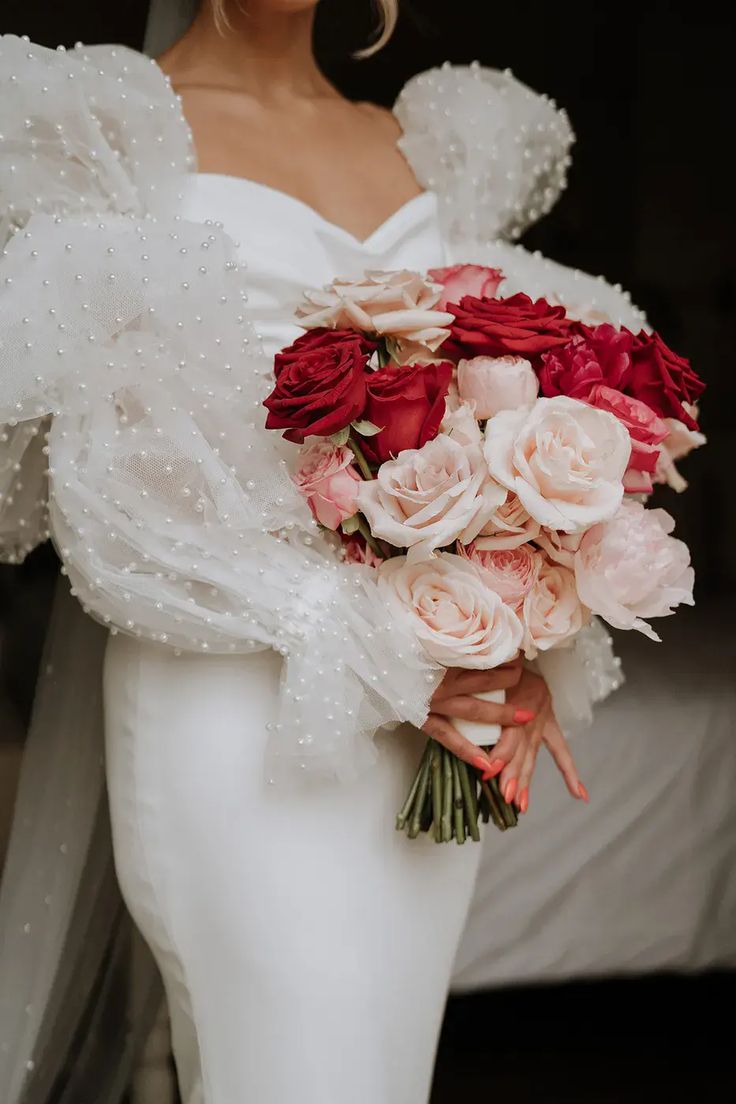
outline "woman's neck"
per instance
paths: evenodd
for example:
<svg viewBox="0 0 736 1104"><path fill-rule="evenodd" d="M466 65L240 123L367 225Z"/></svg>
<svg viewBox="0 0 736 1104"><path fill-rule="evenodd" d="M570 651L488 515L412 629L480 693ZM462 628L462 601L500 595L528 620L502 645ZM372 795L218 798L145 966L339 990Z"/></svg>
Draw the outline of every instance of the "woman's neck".
<svg viewBox="0 0 736 1104"><path fill-rule="evenodd" d="M246 13L234 4L229 12L230 26L222 33L216 25L209 3L204 3L190 28L181 39L158 59L162 69L171 75L176 86L215 85L250 94L262 102L334 95L334 89L320 71L314 56L312 44L314 17L314 8L292 13L265 11L254 3Z"/></svg>

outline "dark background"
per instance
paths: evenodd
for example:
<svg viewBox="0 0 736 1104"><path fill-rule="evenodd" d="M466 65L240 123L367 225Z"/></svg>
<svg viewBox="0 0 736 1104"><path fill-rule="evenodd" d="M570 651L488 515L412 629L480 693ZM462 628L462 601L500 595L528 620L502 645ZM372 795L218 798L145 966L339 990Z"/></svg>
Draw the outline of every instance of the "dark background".
<svg viewBox="0 0 736 1104"><path fill-rule="evenodd" d="M673 347L689 356L708 383L701 419L710 444L681 466L692 487L682 498L660 489L659 499L677 518L678 534L691 546L697 574L697 598L716 621L736 590L736 497L734 490L734 313L736 270L733 169L735 16L731 5L654 2L639 4L531 0L516 5L470 0L404 0L399 30L388 48L370 61L354 63L348 55L366 41L371 19L367 0L322 0L317 45L327 72L349 96L390 104L409 75L446 60L510 67L526 83L553 96L569 113L578 138L568 190L550 216L529 233L524 243L560 261L622 283ZM712 1094L723 1104L736 1103L736 1076L728 1063L727 1006L733 1007L734 981L726 976L591 984L481 995L450 1002L438 1066L435 1102L509 1095L519 1104L654 1104L698 1101ZM0 569L0 639L3 691L21 731L32 692L32 677L55 566L49 550L39 550L22 569ZM142 0L67 0L63 3L0 0L0 30L27 34L44 44L113 41L140 47L147 3ZM13 732L12 714L0 738Z"/></svg>

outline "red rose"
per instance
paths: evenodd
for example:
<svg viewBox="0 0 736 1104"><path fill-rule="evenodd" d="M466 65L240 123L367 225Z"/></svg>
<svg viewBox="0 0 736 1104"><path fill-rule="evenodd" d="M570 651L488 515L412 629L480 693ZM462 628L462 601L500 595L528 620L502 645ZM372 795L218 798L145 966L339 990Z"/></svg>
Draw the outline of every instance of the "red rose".
<svg viewBox="0 0 736 1104"><path fill-rule="evenodd" d="M308 435L331 436L362 415L366 391L366 366L375 343L364 340L362 335L347 331L311 330L275 357L276 385L264 404L269 411L265 428L286 430L283 435L289 441L301 444Z"/></svg>
<svg viewBox="0 0 736 1104"><path fill-rule="evenodd" d="M445 410L445 401L454 368L448 361L423 365L398 366L390 364L367 376L367 394L363 417L381 428L381 433L361 439L361 448L370 463L377 465L409 448L419 448L437 435Z"/></svg>
<svg viewBox="0 0 736 1104"><path fill-rule="evenodd" d="M521 356L533 361L550 350L565 344L569 340L574 323L566 317L565 309L560 306L553 306L543 299L534 301L525 294L519 293L508 298L494 299L480 299L469 296L463 297L459 304L450 304L447 309L456 316L450 327L450 336L442 346L442 351L454 357L495 356Z"/></svg>
<svg viewBox="0 0 736 1104"><path fill-rule="evenodd" d="M543 355L538 372L542 394L547 397L561 395L586 400L593 386L601 384L618 391L624 390L631 368L630 353L634 336L627 330L618 330L609 323L593 328L578 325L576 335L566 344Z"/></svg>
<svg viewBox="0 0 736 1104"><path fill-rule="evenodd" d="M698 424L683 404L693 404L705 390L705 385L692 368L689 361L672 351L657 333L642 331L633 338L631 354L632 364L631 375L626 391L644 402L662 417L672 417L681 421L690 429L697 430Z"/></svg>
<svg viewBox="0 0 736 1104"><path fill-rule="evenodd" d="M472 264L457 264L449 267L429 269L428 274L431 279L443 287L442 295L435 309L446 310L448 303L457 303L465 296L472 296L480 298L492 298L497 294L498 288L503 279L503 274L500 270Z"/></svg>

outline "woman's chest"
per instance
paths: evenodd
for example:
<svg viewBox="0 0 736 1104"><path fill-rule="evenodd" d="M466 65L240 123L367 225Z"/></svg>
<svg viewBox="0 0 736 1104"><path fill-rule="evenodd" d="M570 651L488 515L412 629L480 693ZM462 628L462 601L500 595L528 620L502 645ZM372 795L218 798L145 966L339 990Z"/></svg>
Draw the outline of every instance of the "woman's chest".
<svg viewBox="0 0 736 1104"><path fill-rule="evenodd" d="M436 197L427 191L403 204L363 241L330 222L312 208L288 194L245 179L211 174L192 174L180 189L182 218L197 222L218 221L236 244L244 269L243 275L248 296L248 314L269 353L276 352L301 332L294 320L294 312L306 288L320 287L338 277L357 278L367 270L427 269L445 263L445 250L438 219Z"/></svg>

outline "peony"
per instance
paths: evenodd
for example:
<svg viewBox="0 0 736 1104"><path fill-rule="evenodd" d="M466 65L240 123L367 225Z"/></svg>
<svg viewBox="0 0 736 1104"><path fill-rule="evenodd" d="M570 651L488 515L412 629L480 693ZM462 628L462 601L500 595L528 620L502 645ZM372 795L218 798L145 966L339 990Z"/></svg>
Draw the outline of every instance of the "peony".
<svg viewBox="0 0 736 1104"><path fill-rule="evenodd" d="M368 360L374 346L358 334L341 331L330 334L323 330L317 335L305 334L275 357L276 382L273 390L264 403L269 413L266 422L266 429L282 429L287 440L301 444L308 435L330 436L348 425L362 414L366 395L366 371Z"/></svg>
<svg viewBox="0 0 736 1104"><path fill-rule="evenodd" d="M359 280L338 279L321 289L307 291L296 313L305 328L322 327L337 329L355 329L365 333L392 337L402 345L408 343L435 351L447 336L452 315L436 308L442 292L441 287L419 273L404 270L400 271L369 271Z"/></svg>
<svg viewBox="0 0 736 1104"><path fill-rule="evenodd" d="M626 330L620 330L609 324L590 328L583 325L577 326L574 335L568 343L544 354L541 359L539 376L542 394L547 397L563 395L587 401L591 389L599 383L618 390L624 389L631 369L630 353L632 345L632 335Z"/></svg>
<svg viewBox="0 0 736 1104"><path fill-rule="evenodd" d="M465 295L480 298L493 298L496 294L504 276L500 270L472 264L457 264L449 267L430 269L428 273L431 279L442 287L442 293L437 305L439 309L446 310L449 303L458 303Z"/></svg>
<svg viewBox="0 0 736 1104"><path fill-rule="evenodd" d="M483 438L473 407L467 403L460 403L452 408L448 405L440 427L440 431L451 438L457 443L464 446L481 446Z"/></svg>
<svg viewBox="0 0 736 1104"><path fill-rule="evenodd" d="M543 560L524 601L522 615L525 632L524 641L524 651L527 658L532 659L541 651L564 645L586 624L589 614L580 601L573 571L565 567Z"/></svg>
<svg viewBox="0 0 736 1104"><path fill-rule="evenodd" d="M543 558L541 554L527 545L507 550L483 550L478 548L476 542L472 542L467 548L458 544L457 553L476 565L486 585L498 594L503 601L517 612L533 584Z"/></svg>
<svg viewBox="0 0 736 1104"><path fill-rule="evenodd" d="M412 549L412 559L417 559L452 543L459 538L468 543L505 496L505 491L489 478L480 448L465 448L442 433L419 450L405 450L394 460L383 463L374 480L363 482L358 491L358 504L368 521L373 534L396 547Z"/></svg>
<svg viewBox="0 0 736 1104"><path fill-rule="evenodd" d="M377 571L377 584L381 598L398 617L408 615L412 618L417 638L430 657L444 666L489 669L514 659L521 644L523 632L519 619L494 591L488 588L474 565L457 555L443 553L428 560L412 564L406 557L395 557L384 562Z"/></svg>
<svg viewBox="0 0 736 1104"><path fill-rule="evenodd" d="M342 522L357 512L357 491L362 479L352 464L353 456L348 448L335 446L328 440L317 440L302 450L300 467L293 478L298 490L305 498L316 520L329 529L336 530Z"/></svg>
<svg viewBox="0 0 736 1104"><path fill-rule="evenodd" d="M505 356L501 357L475 357L469 360L460 360L458 367L458 390L461 398L474 403L477 419L488 419L502 410L531 405L538 395L539 383L530 363L522 357Z"/></svg>
<svg viewBox="0 0 736 1104"><path fill-rule="evenodd" d="M514 493L509 493L506 499L493 513L479 532L474 544L478 550L511 549L535 539L540 530L540 524L533 519Z"/></svg>
<svg viewBox="0 0 736 1104"><path fill-rule="evenodd" d="M666 345L658 334L641 331L633 340L631 354L632 368L626 391L643 402L663 417L671 417L683 422L690 430L698 430L697 422L688 409L689 404L695 403L704 390L705 385L692 368L689 361L675 353Z"/></svg>
<svg viewBox="0 0 736 1104"><path fill-rule="evenodd" d="M580 531L614 515L623 497L623 477L628 465L631 449L629 434L615 416L570 398L559 397L538 400L530 410L502 411L486 424L484 450L490 474L502 485L517 494L522 505L539 524L566 532Z"/></svg>
<svg viewBox="0 0 736 1104"><path fill-rule="evenodd" d="M668 434L667 425L644 403L602 384L596 384L591 390L586 401L598 409L607 410L616 416L629 432L632 447L630 459L624 482L628 491L638 493L649 493L652 489L651 475L655 471L659 454L659 446Z"/></svg>
<svg viewBox="0 0 736 1104"><path fill-rule="evenodd" d="M637 629L654 640L660 640L644 618L670 615L678 604L693 604L694 575L687 545L671 537L675 522L668 513L660 509L647 509L638 501L626 500L613 518L592 528L584 535L575 558L575 575L580 598L590 609L618 629Z"/></svg>
<svg viewBox="0 0 736 1104"><path fill-rule="evenodd" d="M453 305L454 319L450 328L450 335L442 350L453 358L520 356L533 361L550 350L569 342L574 324L566 318L564 308L552 306L543 299L533 301L525 294L519 293L508 298L491 300L465 296L458 305Z"/></svg>
<svg viewBox="0 0 736 1104"><path fill-rule="evenodd" d="M582 538L583 533L566 533L542 527L533 541L546 553L549 560L571 569L574 567L574 558Z"/></svg>
<svg viewBox="0 0 736 1104"><path fill-rule="evenodd" d="M706 437L698 431L692 430L676 419L668 418L663 421L669 432L660 449L655 475L655 482L667 484L679 494L689 486L676 467L676 461L687 456L690 452L706 443ZM693 419L698 419L697 407L684 404Z"/></svg>
<svg viewBox="0 0 736 1104"><path fill-rule="evenodd" d="M449 361L425 365L413 365L401 368L391 364L368 374L366 382L366 399L363 418L381 428L381 433L361 439L361 447L368 461L377 465L409 448L420 448L428 441L436 436L445 411L445 399L454 371Z"/></svg>

